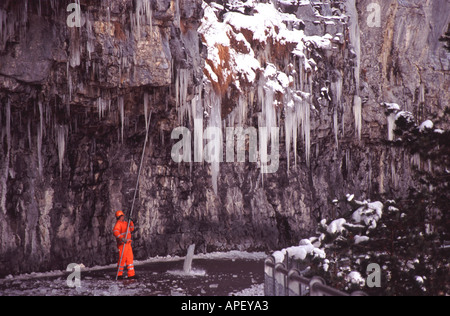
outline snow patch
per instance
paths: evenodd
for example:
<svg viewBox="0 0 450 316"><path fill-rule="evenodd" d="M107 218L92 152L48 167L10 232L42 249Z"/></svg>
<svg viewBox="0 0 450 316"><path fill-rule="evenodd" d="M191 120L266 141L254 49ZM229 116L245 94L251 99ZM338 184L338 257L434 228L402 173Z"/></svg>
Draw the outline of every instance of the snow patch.
<svg viewBox="0 0 450 316"><path fill-rule="evenodd" d="M432 130L434 128L434 124L431 120L427 120L421 124L419 128L420 132L425 132L427 130Z"/></svg>
<svg viewBox="0 0 450 316"><path fill-rule="evenodd" d="M361 275L360 273L356 271L352 271L346 278L346 281L351 284L354 285L360 286L361 287L365 286L365 280Z"/></svg>
<svg viewBox="0 0 450 316"><path fill-rule="evenodd" d="M356 245L367 242L370 240L370 237L366 236L362 236L356 235L355 237L354 244Z"/></svg>
<svg viewBox="0 0 450 316"><path fill-rule="evenodd" d="M358 209L353 213L352 218L356 223L363 223L371 229L375 229L377 227L377 223L381 218L383 214L383 209L384 205L380 202L376 202L370 203L366 202L366 205Z"/></svg>
<svg viewBox="0 0 450 316"><path fill-rule="evenodd" d="M347 222L345 219L341 218L342 219L338 219L330 223L330 224L327 229L327 232L330 234L334 234L338 233L341 234L346 230L344 226Z"/></svg>

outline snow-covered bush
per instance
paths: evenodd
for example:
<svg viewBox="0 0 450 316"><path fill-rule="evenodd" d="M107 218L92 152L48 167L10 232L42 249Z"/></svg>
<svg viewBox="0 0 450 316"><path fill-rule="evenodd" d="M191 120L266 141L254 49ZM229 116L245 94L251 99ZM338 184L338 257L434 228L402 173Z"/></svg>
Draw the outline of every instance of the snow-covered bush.
<svg viewBox="0 0 450 316"><path fill-rule="evenodd" d="M287 268L300 267L305 277L321 276L332 286L344 291L362 290L373 295L424 295L431 294L431 290L434 286L431 280L436 282L436 275L448 275L448 267L447 260L440 258L431 244L436 243L436 236L426 234L423 227L417 225L417 219L410 209L402 211L395 201L389 200L383 203L379 201L372 202L368 201L348 200L348 196L340 200L335 200L334 204L340 202L347 203L353 210L349 211L347 217L333 220L322 219L318 225L317 236L302 240L298 246L284 249L275 253L277 262L287 262L291 265ZM369 288L366 281L371 271L367 272L367 267L374 262L381 267L382 288ZM444 294L445 289L438 293Z"/></svg>

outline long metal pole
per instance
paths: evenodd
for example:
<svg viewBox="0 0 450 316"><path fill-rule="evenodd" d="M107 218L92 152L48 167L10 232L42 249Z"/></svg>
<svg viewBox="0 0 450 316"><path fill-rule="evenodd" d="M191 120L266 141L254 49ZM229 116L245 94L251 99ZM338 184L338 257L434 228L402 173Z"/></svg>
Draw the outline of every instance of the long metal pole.
<svg viewBox="0 0 450 316"><path fill-rule="evenodd" d="M122 262L123 257L125 248L128 241L127 238L129 233L131 220L131 217L133 213L134 207L139 185L141 172L145 155L146 146L147 144L150 125L152 115L152 111L150 111L150 116L149 114L148 122L146 122L147 127L146 130L146 136L142 153L141 159L136 185L131 209L128 221L126 234L125 237L126 242L123 244L123 248L121 252L120 260L118 265L118 269L116 275L116 282L118 279L119 273Z"/></svg>

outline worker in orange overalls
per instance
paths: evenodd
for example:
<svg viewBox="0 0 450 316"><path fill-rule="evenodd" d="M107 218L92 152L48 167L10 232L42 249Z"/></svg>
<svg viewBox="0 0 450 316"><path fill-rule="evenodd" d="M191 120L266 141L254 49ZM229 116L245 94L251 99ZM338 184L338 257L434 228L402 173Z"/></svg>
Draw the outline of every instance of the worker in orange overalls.
<svg viewBox="0 0 450 316"><path fill-rule="evenodd" d="M113 233L117 241L117 245L119 250L119 260L118 265L119 269L118 276L119 278L123 278L123 274L125 266L127 267L128 278L135 278L135 272L133 262L133 254L131 244L131 234L134 230L134 223L130 220L130 226L128 235L126 236L128 224L124 219L124 213L120 210L115 213L117 220L113 230ZM123 253L122 262L120 259L124 246L125 248Z"/></svg>

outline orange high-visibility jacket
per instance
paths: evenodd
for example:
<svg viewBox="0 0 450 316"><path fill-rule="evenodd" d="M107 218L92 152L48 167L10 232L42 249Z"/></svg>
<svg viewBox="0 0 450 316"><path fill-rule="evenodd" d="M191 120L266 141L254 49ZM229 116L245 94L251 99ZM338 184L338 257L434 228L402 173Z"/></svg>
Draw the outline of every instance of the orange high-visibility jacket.
<svg viewBox="0 0 450 316"><path fill-rule="evenodd" d="M126 237L125 236L127 231L128 222L126 221L120 221L120 220L116 222L116 223L113 230L113 233L117 240L118 246L124 243L120 240ZM130 223L130 227L128 235L126 236L127 242L127 244L132 242L131 241L131 234L134 230L134 224L131 220Z"/></svg>

